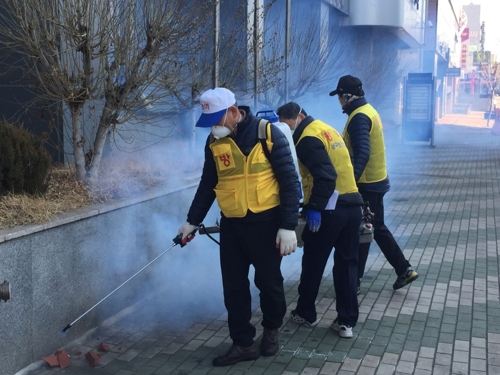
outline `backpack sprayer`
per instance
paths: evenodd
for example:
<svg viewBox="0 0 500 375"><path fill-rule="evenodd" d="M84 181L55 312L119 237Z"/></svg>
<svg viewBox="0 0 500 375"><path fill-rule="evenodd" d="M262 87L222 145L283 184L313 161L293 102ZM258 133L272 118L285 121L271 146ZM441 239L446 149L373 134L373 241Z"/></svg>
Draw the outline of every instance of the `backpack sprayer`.
<svg viewBox="0 0 500 375"><path fill-rule="evenodd" d="M360 234L359 243L369 243L373 241L374 237L374 230L373 226L371 222L373 221L374 215L371 211L369 206L369 202L364 202L362 214L362 219L359 231Z"/></svg>
<svg viewBox="0 0 500 375"><path fill-rule="evenodd" d="M275 111L271 109L267 109L269 110L262 110L257 112L255 116L261 118L265 119L273 123L279 122L279 118Z"/></svg>
<svg viewBox="0 0 500 375"><path fill-rule="evenodd" d="M369 243L373 241L374 237L374 228L372 223L374 216L369 207L369 203L365 201L363 208L362 219L359 230L359 243ZM298 220L298 224L295 230L297 238L297 247L303 247L304 244L301 238L306 222L305 218L301 217Z"/></svg>
<svg viewBox="0 0 500 375"><path fill-rule="evenodd" d="M117 291L153 263L177 245L183 247L194 238L197 231L201 234L205 234L214 241L219 244L210 234L215 233L219 233L220 229L218 221L216 221L216 226L212 227L205 227L202 223L198 226L189 234L185 237L181 234L177 235L173 240L172 245L165 250L130 277L107 295L76 319L64 327L61 331L61 333L65 333L70 328L77 322L100 304ZM7 298L5 301L10 298L10 287L6 293L4 283L7 283L7 289L9 286L7 282L0 284L0 299Z"/></svg>

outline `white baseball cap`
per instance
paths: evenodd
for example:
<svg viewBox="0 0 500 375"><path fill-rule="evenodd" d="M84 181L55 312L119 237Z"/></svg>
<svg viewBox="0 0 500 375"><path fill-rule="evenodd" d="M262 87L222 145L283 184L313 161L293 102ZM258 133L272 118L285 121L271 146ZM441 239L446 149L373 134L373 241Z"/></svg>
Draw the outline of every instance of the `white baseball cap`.
<svg viewBox="0 0 500 375"><path fill-rule="evenodd" d="M234 93L225 88L216 88L205 91L201 96L199 100L201 105L202 113L196 124L196 127L212 127L220 121L228 108L234 105L236 101Z"/></svg>

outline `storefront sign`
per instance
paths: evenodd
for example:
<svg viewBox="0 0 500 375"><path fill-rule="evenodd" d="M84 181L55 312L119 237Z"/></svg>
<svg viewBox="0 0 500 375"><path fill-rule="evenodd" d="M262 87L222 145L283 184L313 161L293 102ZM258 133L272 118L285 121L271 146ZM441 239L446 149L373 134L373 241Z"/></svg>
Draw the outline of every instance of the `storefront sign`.
<svg viewBox="0 0 500 375"><path fill-rule="evenodd" d="M465 70L467 67L468 46L468 43L462 43L461 48L461 55L460 64L461 68Z"/></svg>
<svg viewBox="0 0 500 375"><path fill-rule="evenodd" d="M474 52L473 59L473 66L479 66L482 64L489 64L491 60L491 55L490 51L476 51L478 52Z"/></svg>
<svg viewBox="0 0 500 375"><path fill-rule="evenodd" d="M465 28L461 35L461 41L462 43L468 40L469 38L469 28Z"/></svg>
<svg viewBox="0 0 500 375"><path fill-rule="evenodd" d="M453 67L451 68L447 68L445 74L446 76L451 77L460 77L461 75L461 70L462 69Z"/></svg>

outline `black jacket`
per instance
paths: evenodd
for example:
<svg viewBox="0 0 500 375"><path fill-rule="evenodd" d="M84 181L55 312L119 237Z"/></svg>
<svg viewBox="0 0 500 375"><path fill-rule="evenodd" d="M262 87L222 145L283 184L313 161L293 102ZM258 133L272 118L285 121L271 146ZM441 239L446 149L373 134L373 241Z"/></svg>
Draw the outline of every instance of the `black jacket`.
<svg viewBox="0 0 500 375"><path fill-rule="evenodd" d="M369 160L370 154L370 133L372 126L371 119L366 115L362 113L357 113L351 120L347 129L352 149L352 153L351 157L356 181L360 192L369 192L384 193L390 190L389 178L373 183L360 183L358 182ZM353 111L367 103L366 98L361 98L354 101L342 109L349 116Z"/></svg>
<svg viewBox="0 0 500 375"><path fill-rule="evenodd" d="M254 213L249 210L244 218L230 218L230 220L253 222L268 220L279 220L279 228L294 230L297 225L299 204L299 182L288 143L284 134L275 126L271 125L271 136L273 144L273 148L270 154L270 162L279 185L280 191L280 206L271 209L260 213ZM214 189L218 182L216 167L210 147L211 138L209 135L205 147L205 160L201 180L188 214L187 220L190 224L197 225L201 223L215 200L215 194ZM234 141L243 153L248 156L251 151L259 141L258 136L258 128L259 118L254 117L250 112L249 107L240 107L246 112L246 117L237 126L237 130Z"/></svg>
<svg viewBox="0 0 500 375"><path fill-rule="evenodd" d="M333 164L321 140L315 137L305 137L297 144L304 130L315 119L311 116L307 116L300 123L293 135L294 144L296 144L297 157L300 161L309 171L313 178L313 185L310 198L305 209L309 208L320 211L324 210L335 189L337 177L337 173ZM344 194L338 197L337 205L361 205L362 201L358 193Z"/></svg>

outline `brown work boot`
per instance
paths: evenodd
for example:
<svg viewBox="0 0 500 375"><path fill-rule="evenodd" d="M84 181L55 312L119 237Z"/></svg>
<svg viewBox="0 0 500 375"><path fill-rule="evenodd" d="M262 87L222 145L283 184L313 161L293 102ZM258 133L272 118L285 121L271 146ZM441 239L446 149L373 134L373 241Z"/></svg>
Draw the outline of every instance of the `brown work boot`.
<svg viewBox="0 0 500 375"><path fill-rule="evenodd" d="M258 358L260 354L259 349L255 342L251 347L247 348L239 346L233 344L226 353L218 357L214 358L212 362L213 366L226 366L233 365L239 362L243 361L247 361L254 360Z"/></svg>
<svg viewBox="0 0 500 375"><path fill-rule="evenodd" d="M279 350L279 338L278 329L272 329L264 328L264 330L260 345L260 353L264 356L272 356L276 354Z"/></svg>

